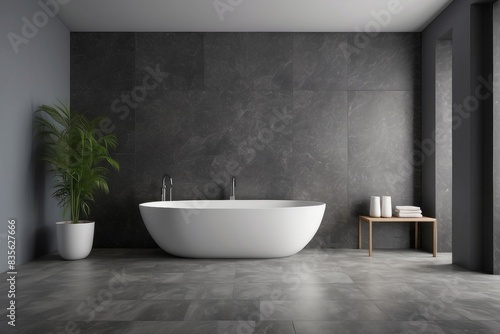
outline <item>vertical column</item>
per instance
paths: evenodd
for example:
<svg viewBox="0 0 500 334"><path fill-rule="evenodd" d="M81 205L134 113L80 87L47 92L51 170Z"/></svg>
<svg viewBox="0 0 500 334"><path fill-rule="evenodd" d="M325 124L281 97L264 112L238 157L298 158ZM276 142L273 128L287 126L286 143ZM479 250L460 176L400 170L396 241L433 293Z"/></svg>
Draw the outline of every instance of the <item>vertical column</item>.
<svg viewBox="0 0 500 334"><path fill-rule="evenodd" d="M500 274L500 3L496 2L493 6L493 96L494 100L493 109L493 191L493 238L492 242L493 246L493 274Z"/></svg>
<svg viewBox="0 0 500 334"><path fill-rule="evenodd" d="M439 246L441 251L448 252L452 250L452 39L445 39L443 40L438 40L436 44L436 138L436 191L436 217L440 222Z"/></svg>

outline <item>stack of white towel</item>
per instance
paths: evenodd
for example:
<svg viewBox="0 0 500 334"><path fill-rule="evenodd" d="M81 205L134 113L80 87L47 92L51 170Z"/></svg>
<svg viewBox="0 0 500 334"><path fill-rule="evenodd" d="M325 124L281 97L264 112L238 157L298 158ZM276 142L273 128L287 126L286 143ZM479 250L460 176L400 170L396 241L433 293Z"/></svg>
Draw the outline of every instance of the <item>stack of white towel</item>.
<svg viewBox="0 0 500 334"><path fill-rule="evenodd" d="M396 217L409 218L417 218L422 217L422 212L420 207L412 206L396 206L395 211L395 215Z"/></svg>

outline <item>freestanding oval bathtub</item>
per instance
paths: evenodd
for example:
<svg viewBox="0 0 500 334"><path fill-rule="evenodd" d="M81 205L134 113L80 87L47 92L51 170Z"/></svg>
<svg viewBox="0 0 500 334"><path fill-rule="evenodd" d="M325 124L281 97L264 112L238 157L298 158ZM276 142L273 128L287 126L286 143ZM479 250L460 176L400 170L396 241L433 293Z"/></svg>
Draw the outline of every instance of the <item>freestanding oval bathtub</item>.
<svg viewBox="0 0 500 334"><path fill-rule="evenodd" d="M162 201L139 204L141 215L150 234L157 244L165 251L175 256L198 258L264 258L283 257L292 255L303 249L316 233L320 225L325 209L325 203L309 201L275 200L218 200L214 201Z"/></svg>

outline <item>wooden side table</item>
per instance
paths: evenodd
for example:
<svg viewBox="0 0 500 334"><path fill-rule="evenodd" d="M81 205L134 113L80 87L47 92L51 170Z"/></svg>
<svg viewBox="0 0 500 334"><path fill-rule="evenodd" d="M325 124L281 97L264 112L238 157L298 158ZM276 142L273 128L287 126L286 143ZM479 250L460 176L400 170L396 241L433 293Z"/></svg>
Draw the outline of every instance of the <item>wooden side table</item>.
<svg viewBox="0 0 500 334"><path fill-rule="evenodd" d="M418 234L418 223L433 223L433 256L436 257L437 255L437 222L436 218L429 217L413 218L392 217L390 218L378 218L367 216L361 215L359 216L358 233L358 243L359 249L362 249L362 222L364 221L369 224L369 256L372 256L372 223L415 223L415 249L417 249L419 245Z"/></svg>

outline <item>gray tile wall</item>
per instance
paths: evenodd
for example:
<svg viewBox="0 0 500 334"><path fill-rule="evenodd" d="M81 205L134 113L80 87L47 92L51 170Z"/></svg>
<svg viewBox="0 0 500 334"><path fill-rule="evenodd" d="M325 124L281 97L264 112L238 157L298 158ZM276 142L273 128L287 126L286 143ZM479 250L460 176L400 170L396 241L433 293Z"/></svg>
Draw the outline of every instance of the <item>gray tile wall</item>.
<svg viewBox="0 0 500 334"><path fill-rule="evenodd" d="M174 179L174 199L212 198L227 199L230 193L229 176L236 175L238 182L236 193L238 199L306 199L327 202L327 208L322 224L310 246L354 248L357 244L357 214L367 214L370 195L393 195L393 204L420 204L420 169L412 163L416 147L414 143L420 136L420 33L386 33L371 37L361 45L358 33L73 33L71 40L71 102L73 107L94 115L107 115L102 131L117 133L120 143L116 156L122 167L120 173L111 175L111 196L100 196L92 214L97 221L95 243L96 247L149 247L155 245L144 226L138 211L138 203L159 199L162 174L169 173ZM403 248L410 246L411 234L408 226L377 226L374 232L374 247Z"/></svg>

